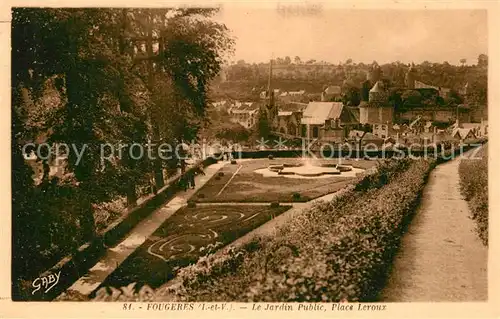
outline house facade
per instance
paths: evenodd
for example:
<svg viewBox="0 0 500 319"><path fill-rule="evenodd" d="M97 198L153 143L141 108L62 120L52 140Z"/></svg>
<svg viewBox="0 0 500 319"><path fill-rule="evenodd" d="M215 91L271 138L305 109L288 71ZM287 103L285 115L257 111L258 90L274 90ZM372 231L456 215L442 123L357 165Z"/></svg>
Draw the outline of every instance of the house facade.
<svg viewBox="0 0 500 319"><path fill-rule="evenodd" d="M237 123L243 126L248 129L254 127L258 122L259 112L260 106L258 103L252 102L244 102L242 103L238 103L234 106L229 109L228 113L230 116L232 122Z"/></svg>
<svg viewBox="0 0 500 319"><path fill-rule="evenodd" d="M347 138L350 130L359 124L352 112L340 102L310 102L305 109L301 121L301 132L303 137L328 141L342 142Z"/></svg>
<svg viewBox="0 0 500 319"><path fill-rule="evenodd" d="M329 86L322 92L321 97L321 101L325 102L332 101L341 97L342 92L342 88L339 86Z"/></svg>
<svg viewBox="0 0 500 319"><path fill-rule="evenodd" d="M278 105L278 124L277 131L282 134L299 137L300 133L301 121L304 111L308 104L296 102L291 102Z"/></svg>
<svg viewBox="0 0 500 319"><path fill-rule="evenodd" d="M286 103L295 102L299 102L303 101L306 97L306 93L304 89L299 91L293 91L283 92L278 96L278 100L281 102Z"/></svg>
<svg viewBox="0 0 500 319"><path fill-rule="evenodd" d="M378 135L383 135L388 136L389 126L392 126L394 115L394 108L388 101L388 95L385 89L382 81L377 81L369 92L369 97L368 101L362 101L359 106L359 122L362 124L367 124L372 125L373 130Z"/></svg>

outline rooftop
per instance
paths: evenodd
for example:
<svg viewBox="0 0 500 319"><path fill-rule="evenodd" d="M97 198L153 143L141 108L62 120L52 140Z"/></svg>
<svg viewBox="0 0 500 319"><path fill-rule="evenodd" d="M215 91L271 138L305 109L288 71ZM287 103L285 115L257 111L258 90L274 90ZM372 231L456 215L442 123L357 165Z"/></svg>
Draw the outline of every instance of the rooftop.
<svg viewBox="0 0 500 319"><path fill-rule="evenodd" d="M373 92L378 92L382 93L385 92L384 87L384 85L382 81L377 81L370 91L370 92L375 93Z"/></svg>
<svg viewBox="0 0 500 319"><path fill-rule="evenodd" d="M342 112L343 108L343 102L310 102L305 109L303 113L303 117L301 121L302 124L324 124L327 119L335 119L339 118Z"/></svg>
<svg viewBox="0 0 500 319"><path fill-rule="evenodd" d="M330 86L328 87L323 91L327 94L340 94L341 92L341 87L339 86Z"/></svg>
<svg viewBox="0 0 500 319"><path fill-rule="evenodd" d="M280 104L278 106L278 110L284 112L302 112L308 105L307 103L291 102L290 103Z"/></svg>

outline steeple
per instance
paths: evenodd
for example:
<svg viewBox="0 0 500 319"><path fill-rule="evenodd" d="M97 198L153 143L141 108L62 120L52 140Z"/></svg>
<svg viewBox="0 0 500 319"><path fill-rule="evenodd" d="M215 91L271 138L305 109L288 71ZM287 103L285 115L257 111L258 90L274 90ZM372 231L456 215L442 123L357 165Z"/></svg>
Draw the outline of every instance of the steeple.
<svg viewBox="0 0 500 319"><path fill-rule="evenodd" d="M272 62L273 60L271 58L270 63L269 70L268 87L267 89L269 101L268 107L271 108L274 103L274 91L272 87Z"/></svg>

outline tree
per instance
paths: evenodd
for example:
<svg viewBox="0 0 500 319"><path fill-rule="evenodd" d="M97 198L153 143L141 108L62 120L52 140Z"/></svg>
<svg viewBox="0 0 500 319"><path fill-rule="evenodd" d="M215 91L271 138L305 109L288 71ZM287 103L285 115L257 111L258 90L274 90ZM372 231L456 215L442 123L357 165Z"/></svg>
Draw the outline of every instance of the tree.
<svg viewBox="0 0 500 319"><path fill-rule="evenodd" d="M95 228L93 210L95 205L125 196L134 204L137 186L148 185L151 171L158 167L144 155L135 160L129 153L131 143L146 145L151 139L154 143L171 141L177 137L194 137L205 118L205 108L208 103L208 82L217 75L223 62L222 55L230 49L233 41L227 37L227 28L208 19L215 11L211 9L58 9L20 8L13 10L12 19L12 149L13 177L17 182L13 184L13 223L19 230L13 242L13 251L19 254L23 269L28 267L26 256L38 256L36 252L24 249L28 243L40 251L52 245L51 238L65 234L75 240L75 247L94 236ZM81 158L74 152L68 152L67 169L73 178L66 181L48 177L41 185L34 185L26 176L32 177L20 151L24 144L41 135L47 136L47 143L64 143L75 146L82 154ZM27 117L29 105L43 105L47 92L47 82L54 82L60 103L45 112L43 118L33 125L34 119ZM128 144L122 151L123 156L113 161L103 163L99 155L101 145ZM56 224L66 226L67 232L50 230ZM59 237L60 246L67 245L66 237ZM29 99L22 99L22 90L28 90ZM82 233L82 239L76 239L76 233ZM32 229L45 229L35 234Z"/></svg>
<svg viewBox="0 0 500 319"><path fill-rule="evenodd" d="M450 90L447 94L445 103L446 102L448 105L455 106L456 106L463 103L463 98L454 90Z"/></svg>
<svg viewBox="0 0 500 319"><path fill-rule="evenodd" d="M467 59L463 58L461 59L460 60L461 65L462 63L462 67L465 65L466 61L466 60Z"/></svg>
<svg viewBox="0 0 500 319"><path fill-rule="evenodd" d="M301 60L299 56L295 56L294 61L296 65L301 64Z"/></svg>
<svg viewBox="0 0 500 319"><path fill-rule="evenodd" d="M262 111L259 111L258 125L256 126L257 132L258 137L263 138L268 138L269 134L270 134L271 130L267 114L266 112L261 110Z"/></svg>
<svg viewBox="0 0 500 319"><path fill-rule="evenodd" d="M291 64L291 58L288 56L287 55L284 59L284 64L288 65Z"/></svg>
<svg viewBox="0 0 500 319"><path fill-rule="evenodd" d="M360 104L361 100L361 93L359 89L354 87L349 87L351 88L348 88L346 93L343 96L342 101L345 105L352 106L357 106Z"/></svg>
<svg viewBox="0 0 500 319"><path fill-rule="evenodd" d="M421 104L422 100L422 96L418 91L414 90L407 90L405 91L404 91L401 97L403 101L403 105L407 107L410 106L416 106Z"/></svg>
<svg viewBox="0 0 500 319"><path fill-rule="evenodd" d="M488 65L488 56L485 54L480 54L478 57L478 66L481 67L487 67Z"/></svg>
<svg viewBox="0 0 500 319"><path fill-rule="evenodd" d="M353 61L351 58L348 58L345 63L347 65L351 65Z"/></svg>
<svg viewBox="0 0 500 319"><path fill-rule="evenodd" d="M250 138L250 132L246 128L241 125L237 123L226 122L217 127L215 134L215 137L219 139L228 140L236 143L246 141Z"/></svg>

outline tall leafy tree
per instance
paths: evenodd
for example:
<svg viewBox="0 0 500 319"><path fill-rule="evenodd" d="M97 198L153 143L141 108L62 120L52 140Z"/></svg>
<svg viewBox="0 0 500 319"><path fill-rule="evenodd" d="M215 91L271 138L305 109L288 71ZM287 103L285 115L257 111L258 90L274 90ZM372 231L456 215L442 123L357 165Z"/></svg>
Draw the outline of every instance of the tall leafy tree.
<svg viewBox="0 0 500 319"><path fill-rule="evenodd" d="M134 206L137 196L136 187L149 183L150 173L155 166L146 156L132 158L130 146L133 142L145 146L150 140L195 137L198 128L204 120L207 101L208 83L220 70L223 55L232 45L224 26L210 21L211 9L86 9L14 8L12 22L12 122L13 204L14 250L20 255L28 256L41 248L35 242L42 240L43 234L33 231L35 226L54 225L54 221L40 219L35 216L54 216L69 213L84 241L94 236L93 205L112 200L120 196L127 196L130 205ZM42 135L48 143L65 143L74 147L68 154L67 169L73 177L68 181L48 179L38 186L33 184L32 171L26 164L22 152L24 143L34 141ZM34 119L30 107L46 106L47 85L53 82L59 101L56 106L44 110L42 119ZM121 157L103 162L100 157L101 146L109 143L117 149L117 143L130 145L120 150ZM19 265L29 263L26 258L18 258ZM28 98L23 97L23 92L28 92ZM38 201L36 206L29 199Z"/></svg>

